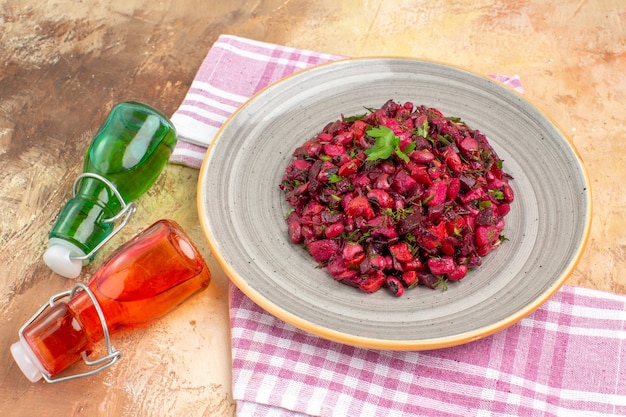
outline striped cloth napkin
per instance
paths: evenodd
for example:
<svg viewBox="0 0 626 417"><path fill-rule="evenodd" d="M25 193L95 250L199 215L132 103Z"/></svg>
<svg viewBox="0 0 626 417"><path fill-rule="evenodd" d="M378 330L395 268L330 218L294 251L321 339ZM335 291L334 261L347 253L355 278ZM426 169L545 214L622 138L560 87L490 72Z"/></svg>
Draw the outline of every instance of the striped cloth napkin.
<svg viewBox="0 0 626 417"><path fill-rule="evenodd" d="M447 349L423 352L401 352L370 350L339 344L303 332L266 313L235 287L230 285L230 307L232 338L233 393L239 417L328 416L611 416L626 415L626 297L577 287L565 286L535 312L507 329L475 342ZM219 128L233 111L258 90L297 70L341 57L269 44L224 34L211 48L182 104L172 118L181 137L170 162L199 168L206 149ZM517 77L491 76L521 92L521 85Z"/></svg>
<svg viewBox="0 0 626 417"><path fill-rule="evenodd" d="M281 46L228 35L221 35L209 51L198 72L183 102L171 118L177 130L179 141L169 161L175 163L199 168L207 147L222 125L232 113L255 93L272 83L299 70L315 65L343 58L339 56Z"/></svg>

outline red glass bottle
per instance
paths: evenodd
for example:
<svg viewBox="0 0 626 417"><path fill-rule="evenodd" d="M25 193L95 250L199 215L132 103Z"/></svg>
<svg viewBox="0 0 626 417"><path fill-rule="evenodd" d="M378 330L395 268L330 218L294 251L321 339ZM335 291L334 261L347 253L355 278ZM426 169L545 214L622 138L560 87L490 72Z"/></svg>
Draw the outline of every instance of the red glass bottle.
<svg viewBox="0 0 626 417"><path fill-rule="evenodd" d="M193 295L205 289L210 284L211 274L204 260L184 231L174 221L160 220L119 248L101 265L87 284L79 284L70 291L52 297L20 330L20 340L10 347L14 358L26 376L34 382L42 377L49 382L71 379L92 374L115 363L122 354L110 345L109 335L121 330L142 326L169 312ZM86 373L53 379L52 377L82 359L90 366L100 366ZM108 355L98 360L90 360L89 356L97 343L105 339ZM70 297L67 302L57 301L64 297Z"/></svg>

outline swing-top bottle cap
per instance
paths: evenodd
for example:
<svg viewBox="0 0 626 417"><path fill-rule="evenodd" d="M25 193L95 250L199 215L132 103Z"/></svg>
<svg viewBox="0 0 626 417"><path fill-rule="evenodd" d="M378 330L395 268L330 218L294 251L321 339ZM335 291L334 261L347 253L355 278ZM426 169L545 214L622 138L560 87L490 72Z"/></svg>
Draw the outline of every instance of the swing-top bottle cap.
<svg viewBox="0 0 626 417"><path fill-rule="evenodd" d="M75 278L79 276L82 270L83 263L81 259L75 259L77 258L85 256L84 252L76 246L69 242L59 239L54 238L50 240L49 247L43 257L45 262L54 272L67 278Z"/></svg>
<svg viewBox="0 0 626 417"><path fill-rule="evenodd" d="M20 338L21 339L10 346L11 353L16 363L27 378L32 382L36 382L42 378L43 374L43 367L24 339Z"/></svg>

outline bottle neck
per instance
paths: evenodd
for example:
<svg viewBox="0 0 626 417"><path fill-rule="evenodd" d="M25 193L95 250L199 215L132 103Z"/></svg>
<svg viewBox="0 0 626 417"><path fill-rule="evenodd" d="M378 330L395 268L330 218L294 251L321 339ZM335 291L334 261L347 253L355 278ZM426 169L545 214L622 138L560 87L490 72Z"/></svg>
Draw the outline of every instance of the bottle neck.
<svg viewBox="0 0 626 417"><path fill-rule="evenodd" d="M103 339L106 320L102 321L93 300L95 296L90 289L82 284L77 284L84 289L78 291L76 286L72 292L59 294L63 296L70 294L72 298L67 302L57 302L52 306L46 309L23 329L20 335L20 341L14 344L11 348L14 357L26 376L33 382L44 376L50 383L91 374L114 364L122 354L113 348L108 337L105 344L106 352L98 354L99 359L90 359L94 346ZM76 374L52 379L51 377L59 373L80 360L84 360L89 370L83 374Z"/></svg>
<svg viewBox="0 0 626 417"><path fill-rule="evenodd" d="M23 334L24 339L47 373L51 375L57 374L69 366L81 359L81 352L90 352L91 344L84 330L83 324L77 319L66 303L58 302L47 310L24 329Z"/></svg>
<svg viewBox="0 0 626 417"><path fill-rule="evenodd" d="M97 178L89 177L85 177L80 179L80 184L76 192L75 198L90 201L92 205L98 205L107 216L112 217L120 211L122 204L114 193L106 183ZM85 172L95 174L103 177L110 181L105 174L92 169L85 169ZM113 186L119 189L119 185L112 182ZM126 196L120 192L123 198L127 201Z"/></svg>
<svg viewBox="0 0 626 417"><path fill-rule="evenodd" d="M112 233L114 227L114 223L103 222L103 220L113 217L117 212L112 211L110 207L106 205L99 199L82 192L75 197L69 200L61 212L49 235L50 238L55 238L67 241L79 248L85 254L90 253L95 247Z"/></svg>

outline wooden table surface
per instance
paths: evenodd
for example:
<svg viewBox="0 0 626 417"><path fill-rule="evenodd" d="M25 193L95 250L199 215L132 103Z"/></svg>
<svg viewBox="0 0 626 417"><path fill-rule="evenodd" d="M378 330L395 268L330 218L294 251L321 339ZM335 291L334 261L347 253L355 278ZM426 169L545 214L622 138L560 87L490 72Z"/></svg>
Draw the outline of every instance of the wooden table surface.
<svg viewBox="0 0 626 417"><path fill-rule="evenodd" d="M159 218L173 218L186 229L212 266L213 280L209 289L151 327L115 336L113 344L125 354L118 364L90 378L58 384L29 383L10 357L9 346L17 339L18 329L50 296L70 288L74 283L51 272L42 261L49 231L59 211L70 196L72 183L80 172L85 148L111 106L126 99L145 100L170 115L177 109L207 51L221 32L287 45L349 56L398 55L432 59L463 66L482 74L519 74L528 99L547 112L573 141L587 167L593 189L594 219L587 250L567 284L626 294L626 227L624 181L626 174L626 3L622 0L567 1L529 0L456 0L434 1L410 0L242 0L233 2L212 0L115 0L104 2L93 0L0 0L0 319L0 413L4 416L231 416L235 413L230 384L230 346L227 305L227 279L212 259L197 220L196 193L197 170L169 164L153 188L138 201L138 211L126 228L89 264L80 280L86 280L110 251Z"/></svg>

